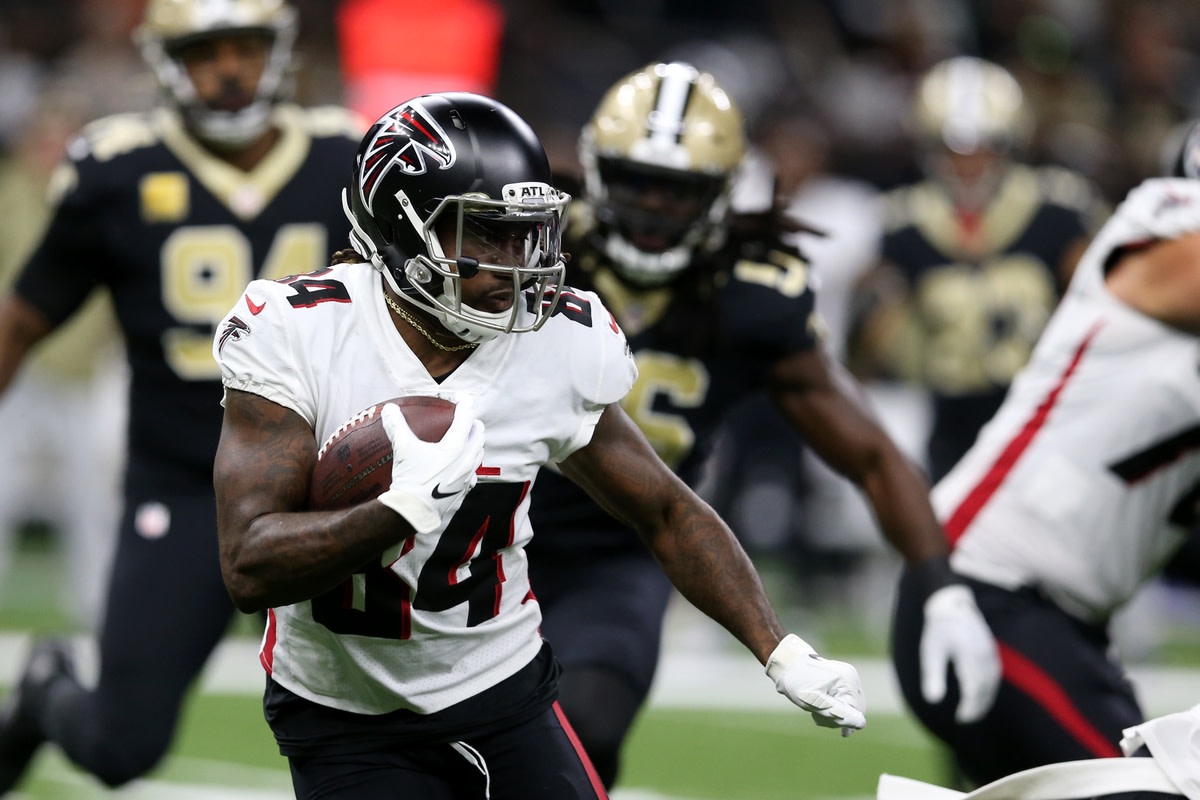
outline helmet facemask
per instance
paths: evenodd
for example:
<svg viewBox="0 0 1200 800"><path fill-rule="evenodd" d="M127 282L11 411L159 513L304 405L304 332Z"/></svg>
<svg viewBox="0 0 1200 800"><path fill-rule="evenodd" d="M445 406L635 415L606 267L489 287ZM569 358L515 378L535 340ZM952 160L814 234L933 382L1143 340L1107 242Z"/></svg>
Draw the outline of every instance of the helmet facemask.
<svg viewBox="0 0 1200 800"><path fill-rule="evenodd" d="M146 11L146 20L134 34L135 41L167 97L180 113L187 128L205 143L222 148L239 148L253 142L269 130L273 106L291 93L292 52L297 32L296 10L275 0L223 0L208 8L197 3L159 2L152 1ZM211 109L199 95L180 56L187 48L211 37L230 36L264 36L269 42L268 55L251 102L238 110Z"/></svg>
<svg viewBox="0 0 1200 800"><path fill-rule="evenodd" d="M619 264L623 275L633 283L650 286L666 283L689 266L697 253L715 250L724 240L729 209L731 176L715 176L681 170L663 169L621 159L599 158L597 165L599 184L594 194L596 218L608 229L604 244L607 255Z"/></svg>
<svg viewBox="0 0 1200 800"><path fill-rule="evenodd" d="M406 259L394 245L379 251L346 208L353 226L351 244L383 273L393 291L417 307L434 315L450 331L466 342L483 342L503 333L520 333L538 330L552 314L565 281L565 266L561 252L561 221L570 197L545 184L534 183L504 186L505 201L467 195L445 196L424 219L402 192L398 198L403 217L394 221L395 229L410 227L423 243L422 251ZM511 281L513 302L507 310L488 311L472 307L463 300L462 283L483 271L502 275Z"/></svg>
<svg viewBox="0 0 1200 800"><path fill-rule="evenodd" d="M565 265L561 256L561 219L569 200L550 187L541 184L535 197L523 204L464 196L450 196L443 199L420 228L428 253L415 256L403 266L409 284L445 326L466 341L481 341L502 333L525 332L539 329L552 312L565 281ZM511 281L514 302L508 310L490 312L475 308L462 301L462 283L482 271L502 275ZM533 308L533 318L522 321L523 297ZM515 201L523 187L505 186L506 196Z"/></svg>

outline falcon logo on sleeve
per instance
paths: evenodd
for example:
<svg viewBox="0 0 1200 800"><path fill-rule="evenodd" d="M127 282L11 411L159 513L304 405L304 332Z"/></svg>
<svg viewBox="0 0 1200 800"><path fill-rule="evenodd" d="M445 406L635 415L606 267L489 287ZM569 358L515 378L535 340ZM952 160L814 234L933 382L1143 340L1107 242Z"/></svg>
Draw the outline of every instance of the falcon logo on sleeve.
<svg viewBox="0 0 1200 800"><path fill-rule="evenodd" d="M413 176L424 174L434 167L444 170L453 166L456 160L456 152L442 129L417 101L412 101L396 108L376 124L377 131L364 153L359 190L361 203L370 208L374 192L383 176L394 168Z"/></svg>
<svg viewBox="0 0 1200 800"><path fill-rule="evenodd" d="M250 335L250 327L238 317L235 316L230 318L223 329L219 338L218 347L218 352L222 351L225 344L229 339L237 340Z"/></svg>

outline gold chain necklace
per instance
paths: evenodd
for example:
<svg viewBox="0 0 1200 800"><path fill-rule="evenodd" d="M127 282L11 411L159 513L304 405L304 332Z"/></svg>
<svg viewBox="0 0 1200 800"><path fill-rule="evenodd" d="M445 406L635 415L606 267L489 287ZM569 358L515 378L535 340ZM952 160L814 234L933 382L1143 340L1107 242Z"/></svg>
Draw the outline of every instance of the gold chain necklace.
<svg viewBox="0 0 1200 800"><path fill-rule="evenodd" d="M385 291L384 298L389 307L413 327L438 349L447 352L454 352L477 348L479 343L471 342L449 347L437 341L417 319L405 310L389 295Z"/></svg>

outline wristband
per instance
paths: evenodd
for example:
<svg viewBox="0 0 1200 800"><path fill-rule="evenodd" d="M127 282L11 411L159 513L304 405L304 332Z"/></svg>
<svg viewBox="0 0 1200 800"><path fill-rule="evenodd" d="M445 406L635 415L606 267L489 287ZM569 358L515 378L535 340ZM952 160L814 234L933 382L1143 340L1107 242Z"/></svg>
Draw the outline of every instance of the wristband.
<svg viewBox="0 0 1200 800"><path fill-rule="evenodd" d="M952 570L950 566L948 556L937 556L925 560L909 568L909 574L921 593L921 597L928 597L944 587L964 583Z"/></svg>

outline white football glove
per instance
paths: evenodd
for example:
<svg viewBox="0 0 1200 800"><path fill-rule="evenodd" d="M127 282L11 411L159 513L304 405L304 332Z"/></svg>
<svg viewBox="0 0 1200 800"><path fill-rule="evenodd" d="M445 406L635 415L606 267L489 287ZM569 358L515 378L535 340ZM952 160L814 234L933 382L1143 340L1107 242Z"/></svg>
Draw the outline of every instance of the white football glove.
<svg viewBox="0 0 1200 800"><path fill-rule="evenodd" d="M957 722L966 724L978 721L991 709L1000 685L1002 672L998 648L991 631L976 604L971 589L962 583L953 583L934 591L924 603L924 627L919 646L922 694L925 701L936 705L944 699L947 689L947 669L952 663L960 689L960 699L955 715Z"/></svg>
<svg viewBox="0 0 1200 800"><path fill-rule="evenodd" d="M440 528L444 520L458 510L466 494L477 482L476 470L483 461L484 441L484 425L475 417L473 399L465 398L457 404L453 421L440 442L425 442L413 434L399 408L393 404L386 404L381 411L381 421L393 447L392 484L377 500L404 517L417 533L431 533Z"/></svg>
<svg viewBox="0 0 1200 800"><path fill-rule="evenodd" d="M865 696L857 670L849 663L821 658L808 643L794 634L789 634L782 639L766 662L766 673L775 683L777 690L802 709L810 712L817 725L823 727L840 728L844 737L865 726Z"/></svg>

